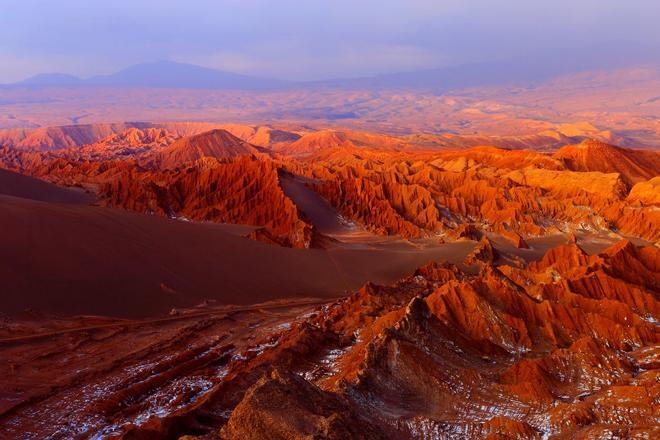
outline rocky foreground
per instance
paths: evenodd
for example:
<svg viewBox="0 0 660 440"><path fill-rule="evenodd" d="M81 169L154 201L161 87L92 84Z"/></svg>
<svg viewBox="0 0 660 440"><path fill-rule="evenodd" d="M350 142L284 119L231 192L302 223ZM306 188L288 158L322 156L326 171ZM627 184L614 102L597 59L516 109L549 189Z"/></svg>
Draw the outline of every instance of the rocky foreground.
<svg viewBox="0 0 660 440"><path fill-rule="evenodd" d="M465 270L448 263L432 263L418 269L415 274L387 287L368 284L345 299L319 306L297 305L247 309L220 316L172 317L178 327L154 333L149 323L89 331L86 337L73 333L55 340L76 345L77 352L94 352L94 363L84 366L86 356L65 360L64 349L30 358L34 369L54 369L68 362L68 369L81 368L69 383L35 393L0 413L0 434L10 437L21 429L35 436L153 438L187 437L236 439L349 438L657 438L660 434L659 406L660 302L660 251L654 247L637 247L624 240L597 255L589 255L574 243L552 249L541 260L522 266L494 265L485 239ZM104 341L132 340L136 347L123 349L121 357L107 359L119 351L99 350ZM2 341L3 358L33 356L25 346ZM50 343L41 339L41 350Z"/></svg>
<svg viewBox="0 0 660 440"><path fill-rule="evenodd" d="M432 264L419 269L415 275L390 287L368 285L349 298L324 309L271 342L277 346L246 362L246 371L237 372L233 380L240 383L259 374L260 378L243 394L222 429L213 431L223 438L260 438L267 431L275 438L302 438L309 434L332 438L441 438L445 437L496 438L601 438L610 436L655 438L660 432L658 416L658 372L660 253L656 248L637 248L623 241L599 255L589 257L574 244L556 248L525 270L484 265L478 275L469 275L450 265ZM232 395L229 383L220 395Z"/></svg>

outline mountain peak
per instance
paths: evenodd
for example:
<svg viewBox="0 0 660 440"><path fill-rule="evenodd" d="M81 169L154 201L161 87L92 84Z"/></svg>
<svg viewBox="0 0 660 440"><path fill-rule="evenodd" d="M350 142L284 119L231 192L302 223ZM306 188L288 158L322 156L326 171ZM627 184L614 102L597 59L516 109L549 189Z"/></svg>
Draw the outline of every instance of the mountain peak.
<svg viewBox="0 0 660 440"><path fill-rule="evenodd" d="M284 82L272 79L254 77L196 65L166 60L159 60L130 66L111 75L99 76L89 79L88 82L95 85L134 87L172 88L211 89L226 89L259 90L275 88L283 86Z"/></svg>
<svg viewBox="0 0 660 440"><path fill-rule="evenodd" d="M61 86L67 86L80 85L84 82L82 79L73 75L60 73L46 73L42 74L38 74L21 81L15 84L27 86L50 86L54 85Z"/></svg>
<svg viewBox="0 0 660 440"><path fill-rule="evenodd" d="M598 140L589 138L582 141L582 142L576 146L583 149L601 150L612 149L616 150L620 150L621 148Z"/></svg>
<svg viewBox="0 0 660 440"><path fill-rule="evenodd" d="M12 85L16 86L51 87L81 86L82 85L112 87L179 88L190 89L247 90L266 90L284 87L288 82L269 78L256 77L224 71L211 68L168 60L156 60L132 65L111 74L95 76L87 79L81 79L72 75L56 73L37 75Z"/></svg>
<svg viewBox="0 0 660 440"><path fill-rule="evenodd" d="M211 157L217 159L221 159L244 155L259 154L260 150L247 142L240 139L224 129L214 129L206 132L179 139L173 143L159 154L160 160L164 168L175 168L195 161L204 157Z"/></svg>
<svg viewBox="0 0 660 440"><path fill-rule="evenodd" d="M587 139L576 145L565 146L556 152L553 157L559 160L569 169L575 171L596 171L606 173L619 173L628 186L636 183L650 179L657 175L656 171L660 164L660 156L659 152L638 150L619 147L591 139Z"/></svg>

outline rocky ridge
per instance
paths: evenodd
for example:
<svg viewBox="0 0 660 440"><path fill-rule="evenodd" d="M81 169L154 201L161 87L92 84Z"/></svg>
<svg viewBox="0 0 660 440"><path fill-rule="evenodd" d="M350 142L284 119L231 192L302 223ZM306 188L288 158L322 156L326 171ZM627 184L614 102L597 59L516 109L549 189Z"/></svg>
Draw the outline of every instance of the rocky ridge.
<svg viewBox="0 0 660 440"><path fill-rule="evenodd" d="M265 429L272 438L427 438L461 436L476 438L590 438L609 435L656 437L659 423L653 407L657 404L659 286L660 252L652 247L637 247L624 240L599 254L589 256L575 243L552 249L539 261L522 268L484 264L478 274L470 274L450 264L431 263L391 287L369 284L345 299L317 309L314 313L291 323L290 329L255 340L252 348L234 355L222 379L199 403L170 420L166 418L135 428L132 434L137 436L152 432L187 434L193 426L208 438L261 438Z"/></svg>

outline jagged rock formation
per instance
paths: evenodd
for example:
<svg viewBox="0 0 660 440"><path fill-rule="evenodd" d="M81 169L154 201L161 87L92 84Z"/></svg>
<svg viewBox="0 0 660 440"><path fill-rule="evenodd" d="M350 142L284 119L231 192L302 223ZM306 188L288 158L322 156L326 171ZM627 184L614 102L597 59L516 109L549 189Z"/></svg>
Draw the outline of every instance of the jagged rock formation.
<svg viewBox="0 0 660 440"><path fill-rule="evenodd" d="M657 371L649 367L649 348L658 343L660 335L651 320L658 315L658 249L637 248L625 241L600 255L589 257L574 244L551 251L542 261L525 270L506 267L501 270L489 268L473 278L448 267L429 266L416 275L391 288L369 286L321 314L309 327L300 326L278 340L288 348L273 348L267 357L276 360L278 351L294 349L290 337L297 338L299 347L310 347L309 337L319 333L327 343L315 369L290 366L325 392L347 399L360 415L385 430L389 437L406 438L460 435L475 438L494 436L537 439L549 434L579 437L598 435L613 431L622 436L657 434L657 422L653 415L652 392ZM289 401L278 406L295 405L291 417L310 417L311 410L292 403L301 399L294 390ZM240 404L241 415L251 411L254 420L266 414L247 397ZM620 270L639 266L640 276L634 279ZM244 422L241 432L249 432L251 426ZM321 390L303 390L313 396Z"/></svg>
<svg viewBox="0 0 660 440"><path fill-rule="evenodd" d="M127 129L136 128L141 129L148 128L152 124L142 123L119 123L117 124L96 124L74 125L55 127L44 127L33 129L13 129L0 131L0 145L20 149L45 151L76 147L93 143L111 135L121 133Z"/></svg>
<svg viewBox="0 0 660 440"><path fill-rule="evenodd" d="M6 167L46 179L55 183L71 186L82 186L98 194L101 205L133 210L139 212L192 220L254 225L265 228L266 234L256 233L255 238L270 237L266 241L292 247L310 247L314 236L313 227L304 221L293 202L286 197L279 184L277 165L268 159L259 160L252 153L264 156L258 149L223 130L216 130L171 142L171 134L163 129L146 129L142 131L130 130L78 149L68 149L53 153L23 152L5 148L3 162Z"/></svg>
<svg viewBox="0 0 660 440"><path fill-rule="evenodd" d="M477 247L470 253L465 261L465 263L469 265L478 264L482 262L491 264L497 259L498 253L493 246L490 240L485 236L478 242Z"/></svg>
<svg viewBox="0 0 660 440"><path fill-rule="evenodd" d="M619 173L579 172L563 169L560 161L539 153L478 148L461 152L439 153L421 153L373 152L344 149L337 149L309 157L300 165L287 163L288 168L318 181L313 187L346 217L358 222L374 232L385 234L397 233L406 237L417 237L442 233L456 234L454 230L461 224L476 223L482 230L500 233L518 247L527 247L524 238L577 228L589 230L614 230L655 241L660 237L652 228L660 220L655 209L638 202L654 200L654 195L638 196L643 192L653 192L654 187L646 188L643 183L628 200L628 186ZM637 203L632 209L631 202Z"/></svg>
<svg viewBox="0 0 660 440"><path fill-rule="evenodd" d="M147 128L141 129L135 128L131 128L120 133L111 135L94 143L71 149L68 151L60 154L72 158L82 158L88 160L98 161L105 160L117 160L131 158L141 157L162 149L173 143L178 138L175 134L163 128Z"/></svg>
<svg viewBox="0 0 660 440"><path fill-rule="evenodd" d="M562 148L552 156L565 164L568 169L576 171L596 171L606 173L618 173L626 184L631 186L636 183L656 177L660 168L660 153L653 151L641 151L618 147L594 140L586 140L579 144Z"/></svg>
<svg viewBox="0 0 660 440"><path fill-rule="evenodd" d="M477 241L480 241L484 235L474 224L465 223L455 228L452 232L452 237L456 239L465 239Z"/></svg>
<svg viewBox="0 0 660 440"><path fill-rule="evenodd" d="M227 163L237 158L251 155L307 179L309 187L325 198L342 217L376 234L401 236L412 239L445 236L460 238L462 225L470 224L476 231L500 234L518 248L528 248L527 238L579 230L614 232L646 239L652 242L660 242L657 179L660 168L656 152L624 149L592 141L564 148L553 155L530 151L480 147L458 151L419 151L400 138L348 131L325 130L302 135L266 127L236 126L197 133L210 124L173 124L165 128L133 128L86 146L49 152L34 152L2 148L3 167L65 185L80 186L95 192L101 192L105 204L197 220L246 222L260 220L254 225L267 228L252 234L254 238L276 243L272 228L276 224L275 236L288 236L284 243L307 243L309 234L301 229L288 213L280 215L274 207L260 208L261 214L238 214L216 201L220 196L207 194L211 182L203 178L186 180L186 185L207 185L203 188L173 189L172 181L180 179L165 170L190 168L189 175L214 167L214 158ZM244 173L236 173L225 163L219 169L227 169L228 176L212 175L225 186L213 186L219 191L230 188L229 179L242 178L239 188L248 185L249 173L259 167L247 167ZM257 147L244 139L253 139L269 148ZM196 134L175 140L179 132ZM229 209L235 213L221 213L220 209ZM264 200L277 200L269 195ZM286 221L271 216L283 216Z"/></svg>
<svg viewBox="0 0 660 440"><path fill-rule="evenodd" d="M637 247L624 240L599 254L589 255L573 243L552 249L539 261L522 268L485 264L477 274L467 273L450 264L431 263L391 287L369 284L345 299L323 306L278 330L255 338L249 347L233 353L216 385L194 404L140 426L131 426L130 435L200 435L204 438L264 438L266 431L271 438L397 438L406 439L455 437L482 438L590 438L606 436L654 438L659 432L656 410L658 370L657 356L660 279L660 251L653 247Z"/></svg>
<svg viewBox="0 0 660 440"><path fill-rule="evenodd" d="M271 161L260 160L252 156L242 156L223 161L208 158L202 159L179 171L142 172L137 168L101 185L98 191L104 205L173 217L193 220L256 225L266 228L273 242L292 247L309 247L312 239L312 227L302 220L295 205L280 188L276 165Z"/></svg>
<svg viewBox="0 0 660 440"><path fill-rule="evenodd" d="M387 438L380 429L357 416L350 406L339 397L321 390L297 375L293 374L285 374L275 371L270 376L261 379L247 391L246 395L233 412L227 424L220 433L221 437L228 439L262 439L266 436L270 439L314 438L335 439L362 439Z"/></svg>

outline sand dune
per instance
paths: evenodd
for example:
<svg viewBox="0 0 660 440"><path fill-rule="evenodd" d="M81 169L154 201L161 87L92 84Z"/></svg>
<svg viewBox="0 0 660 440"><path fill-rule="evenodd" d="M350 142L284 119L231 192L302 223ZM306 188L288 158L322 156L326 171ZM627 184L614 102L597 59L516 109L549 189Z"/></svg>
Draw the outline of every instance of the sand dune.
<svg viewBox="0 0 660 440"><path fill-rule="evenodd" d="M336 210L325 200L314 191L307 187L302 178L289 175L281 175L279 180L282 188L287 197L291 199L309 222L320 232L324 234L335 234L349 231L349 229L346 224L342 223Z"/></svg>
<svg viewBox="0 0 660 440"><path fill-rule="evenodd" d="M196 304L206 298L234 304L249 304L283 297L337 297L367 281L390 282L429 260L443 258L460 262L471 249L472 243L461 243L431 247L424 251L363 249L307 250L284 248L249 240L232 233L233 226L184 222L104 208L46 203L0 195L0 230L13 232L0 235L0 277L3 281L3 312L13 314L27 307L59 314L101 314L115 316L144 316L164 313L172 307Z"/></svg>
<svg viewBox="0 0 660 440"><path fill-rule="evenodd" d="M95 196L78 189L72 188L64 188L45 182L41 180L9 171L0 169L0 194L39 201L57 203L90 203L96 200Z"/></svg>
<svg viewBox="0 0 660 440"><path fill-rule="evenodd" d="M262 438L262 432L292 432L299 437L331 427L337 438L352 438L357 431L369 438L417 438L424 428L440 426L469 437L539 438L549 433L574 437L585 428L601 436L611 431L610 421L625 413L620 435L645 434L652 418L653 349L657 344L659 250L645 242L611 242L623 232L657 242L656 179L638 182L629 194L623 180L645 178L636 166L646 155L614 163L610 154L602 161L586 160L593 170L547 154L482 147L459 151L396 151L338 144L334 138L295 160L280 150L270 158L253 156L246 140L218 130L173 142L173 133L153 129L127 131L82 148L42 153L0 149L5 166L56 182L97 188L101 206L90 206L89 195L5 171L0 173L0 265L3 297L0 337L0 437L14 438L29 430L35 437L124 435L128 438L177 438L184 434L226 433L228 438ZM153 157L175 146L172 169L162 169ZM310 232L296 248L279 246L273 237L294 237ZM655 162L648 161L648 173L658 174ZM253 223L255 227L220 222ZM327 249L307 249L316 243Z"/></svg>

